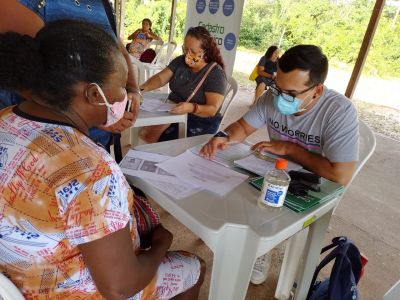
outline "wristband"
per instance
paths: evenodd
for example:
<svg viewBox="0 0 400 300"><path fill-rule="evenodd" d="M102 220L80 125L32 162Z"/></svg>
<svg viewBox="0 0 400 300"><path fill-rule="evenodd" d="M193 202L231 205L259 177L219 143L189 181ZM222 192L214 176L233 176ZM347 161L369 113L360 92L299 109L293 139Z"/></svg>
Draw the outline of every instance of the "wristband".
<svg viewBox="0 0 400 300"><path fill-rule="evenodd" d="M192 114L195 114L197 112L199 105L197 103L193 103L193 107L194 105L193 109Z"/></svg>
<svg viewBox="0 0 400 300"><path fill-rule="evenodd" d="M213 137L217 138L218 137L224 137L228 139L228 141L230 140L229 133L228 133L225 131L220 131L216 133Z"/></svg>
<svg viewBox="0 0 400 300"><path fill-rule="evenodd" d="M142 89L136 88L131 88L127 87L126 90L129 93L134 93L139 95L139 100L141 105L142 104L144 100L142 93L141 94Z"/></svg>

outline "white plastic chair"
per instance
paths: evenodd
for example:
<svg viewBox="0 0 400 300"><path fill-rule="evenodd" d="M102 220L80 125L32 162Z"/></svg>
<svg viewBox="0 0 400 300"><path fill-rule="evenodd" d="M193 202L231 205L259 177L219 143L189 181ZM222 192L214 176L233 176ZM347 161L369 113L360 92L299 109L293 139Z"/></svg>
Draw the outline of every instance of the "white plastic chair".
<svg viewBox="0 0 400 300"><path fill-rule="evenodd" d="M275 296L276 299L289 299L301 257L305 247L308 228L306 228L294 236L287 241L284 260L283 259L281 270L288 270L285 272L280 272L279 278ZM359 148L359 160L357 164L351 180L346 187L345 191L348 189L351 183L371 156L375 149L376 145L376 139L372 131L363 121L359 120L359 139L360 143ZM336 206L340 203L338 200Z"/></svg>
<svg viewBox="0 0 400 300"><path fill-rule="evenodd" d="M145 66L144 68L144 63L139 60L132 55L130 55L130 58L132 63L136 68L138 81L139 85L143 83L147 80L147 76Z"/></svg>
<svg viewBox="0 0 400 300"><path fill-rule="evenodd" d="M156 56L151 63L143 63L143 65L146 71L146 80L155 74L162 70L168 65L177 46L175 42L170 42L172 43L166 42L161 47Z"/></svg>
<svg viewBox="0 0 400 300"><path fill-rule="evenodd" d="M238 91L238 85L236 81L233 77L229 76L227 76L227 82L228 80L227 89L221 108L219 112L222 116L220 127L218 131L221 130L221 126L225 117L227 112L236 98Z"/></svg>
<svg viewBox="0 0 400 300"><path fill-rule="evenodd" d="M155 50L157 54L151 63L146 63L142 62L138 59L131 55L130 56L132 64L136 66L138 74L138 81L140 85L149 79L152 76L166 67L170 61L174 51L176 48L176 43L163 43L158 52ZM152 43L156 41L152 41Z"/></svg>
<svg viewBox="0 0 400 300"><path fill-rule="evenodd" d="M382 299L383 300L399 300L400 298L400 280L392 286L385 294Z"/></svg>
<svg viewBox="0 0 400 300"><path fill-rule="evenodd" d="M0 274L0 299L7 300L24 300L23 296L17 287L6 277L1 273Z"/></svg>
<svg viewBox="0 0 400 300"><path fill-rule="evenodd" d="M156 56L158 54L163 44L163 41L161 40L152 40L147 46L147 48L151 48L156 52Z"/></svg>

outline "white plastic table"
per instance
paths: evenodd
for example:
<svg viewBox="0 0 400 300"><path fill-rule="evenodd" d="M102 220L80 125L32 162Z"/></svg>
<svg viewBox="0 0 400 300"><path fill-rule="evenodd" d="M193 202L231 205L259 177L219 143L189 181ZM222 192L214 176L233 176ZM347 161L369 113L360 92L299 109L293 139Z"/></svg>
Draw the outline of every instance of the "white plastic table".
<svg viewBox="0 0 400 300"><path fill-rule="evenodd" d="M178 123L179 128L179 132L178 134L179 138L185 138L187 130L187 114L171 114L167 112L150 112L139 110L139 114L134 124L130 129L130 145L138 145L138 135L137 130L134 130L134 128L139 128L144 126L157 125L165 124ZM166 93L160 93L160 99L165 99L167 95ZM143 95L146 100L146 93ZM152 93L153 95L157 93Z"/></svg>
<svg viewBox="0 0 400 300"><path fill-rule="evenodd" d="M209 296L210 300L226 300L244 299L247 291L253 265L257 257L268 252L280 243L300 232L304 234L303 228L308 227L307 240L303 257L305 262L300 267L298 286L296 292L295 299L305 299L315 269L317 265L319 254L323 244L324 238L336 200L329 201L303 213L295 213L285 207L278 211L262 210L257 206L258 191L246 182L244 182L222 198L205 190L184 199L176 200L150 185L146 179L141 179L127 175L129 181L141 189L158 203L167 211L204 241L207 246L213 251L214 256ZM206 135L134 147L134 149L174 156L179 154L191 147L209 139L211 135ZM281 275L285 273L295 261L290 262L290 257L285 257L286 261L281 270ZM291 252L286 250L285 255Z"/></svg>

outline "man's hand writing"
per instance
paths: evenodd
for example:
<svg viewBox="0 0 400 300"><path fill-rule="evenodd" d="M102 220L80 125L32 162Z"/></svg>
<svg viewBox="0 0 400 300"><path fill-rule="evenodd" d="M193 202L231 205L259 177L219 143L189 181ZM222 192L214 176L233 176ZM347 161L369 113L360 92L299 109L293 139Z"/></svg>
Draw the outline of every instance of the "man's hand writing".
<svg viewBox="0 0 400 300"><path fill-rule="evenodd" d="M290 142L282 141L269 141L271 142L266 141L262 141L252 146L252 150L259 152L263 151L267 151L273 154L280 155L290 155L294 144Z"/></svg>
<svg viewBox="0 0 400 300"><path fill-rule="evenodd" d="M218 150L225 150L229 145L228 138L224 137L213 137L209 142L204 145L200 151L200 155L205 158L208 159L212 159L215 155Z"/></svg>

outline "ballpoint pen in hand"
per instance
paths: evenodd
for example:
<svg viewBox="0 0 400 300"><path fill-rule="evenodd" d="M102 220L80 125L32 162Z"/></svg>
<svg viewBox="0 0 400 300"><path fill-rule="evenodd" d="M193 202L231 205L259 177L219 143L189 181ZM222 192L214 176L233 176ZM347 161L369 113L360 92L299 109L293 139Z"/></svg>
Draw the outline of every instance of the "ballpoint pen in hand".
<svg viewBox="0 0 400 300"><path fill-rule="evenodd" d="M258 151L253 151L253 153L256 157L261 159L267 161L274 163L275 163L277 159L269 156Z"/></svg>

